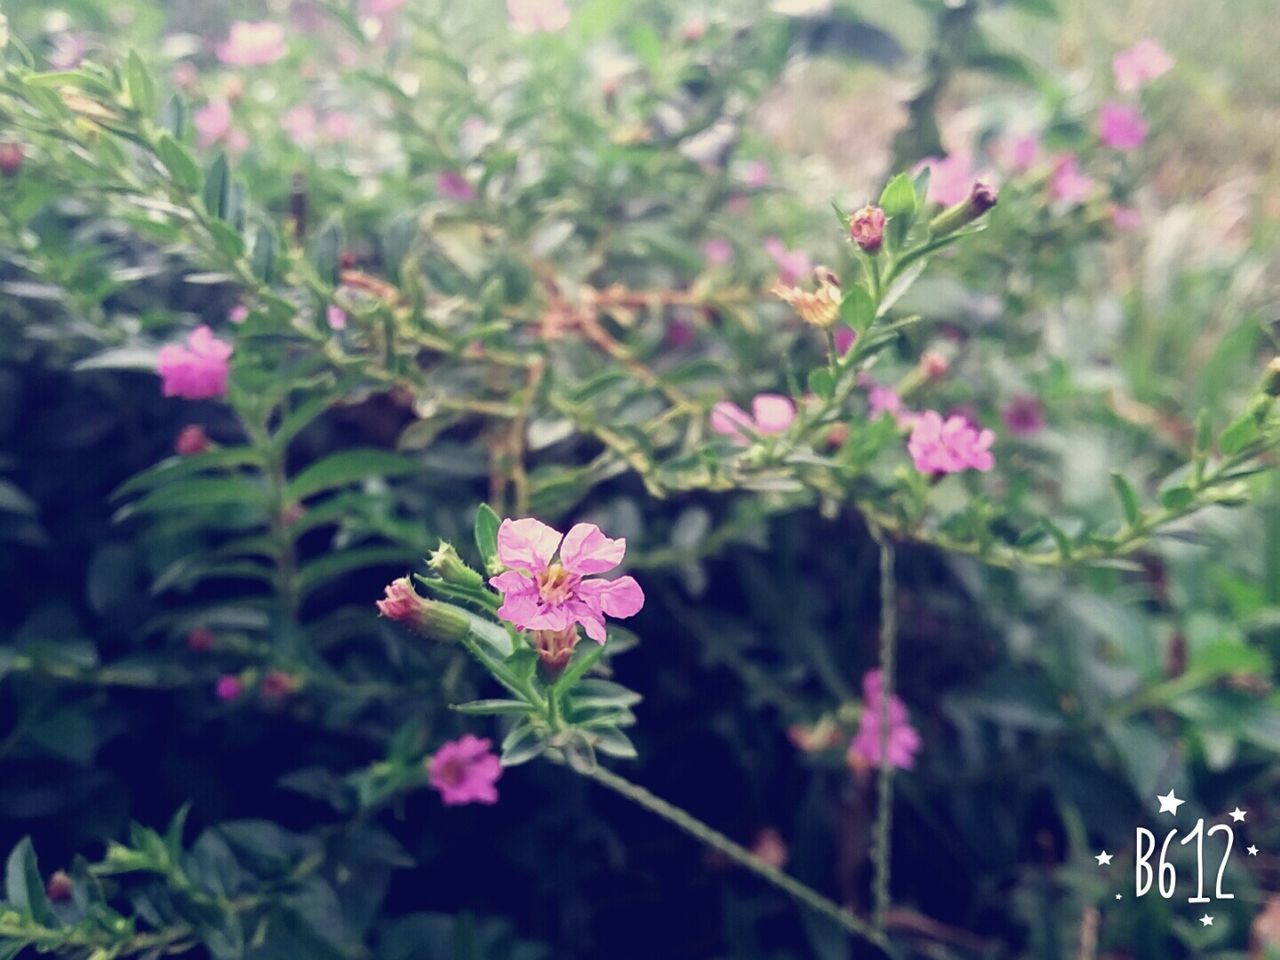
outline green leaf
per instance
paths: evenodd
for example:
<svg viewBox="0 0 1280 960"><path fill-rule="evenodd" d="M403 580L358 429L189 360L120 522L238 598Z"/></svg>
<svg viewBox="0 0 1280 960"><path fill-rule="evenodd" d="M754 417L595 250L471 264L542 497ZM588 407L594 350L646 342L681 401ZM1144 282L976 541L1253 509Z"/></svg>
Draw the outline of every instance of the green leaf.
<svg viewBox="0 0 1280 960"><path fill-rule="evenodd" d="M595 737L594 746L598 752L621 759L632 759L638 756L638 752L629 738L615 727L606 727L592 731Z"/></svg>
<svg viewBox="0 0 1280 960"><path fill-rule="evenodd" d="M477 510L474 526L474 535L477 548L482 558L485 570L494 570L500 565L497 556L496 538L501 521L495 511L487 504L482 503Z"/></svg>
<svg viewBox="0 0 1280 960"><path fill-rule="evenodd" d="M1258 438L1259 430L1256 420L1250 415L1246 414L1227 427L1221 435L1219 443L1221 451L1225 456L1231 456L1243 450Z"/></svg>
<svg viewBox="0 0 1280 960"><path fill-rule="evenodd" d="M453 705L451 709L457 712L470 715L492 715L501 716L524 715L531 713L533 709L529 704L517 700L499 699L491 699L467 702L462 704Z"/></svg>
<svg viewBox="0 0 1280 960"><path fill-rule="evenodd" d="M133 514L161 510L192 509L243 504L261 507L265 505L267 500L266 492L262 484L243 476L228 476L224 477L186 477L181 482L156 488L139 500L122 508L117 514L117 521Z"/></svg>
<svg viewBox="0 0 1280 960"><path fill-rule="evenodd" d="M876 314L872 298L865 288L860 285L855 285L843 292L839 310L839 318L841 322L852 329L860 336L871 326Z"/></svg>
<svg viewBox="0 0 1280 960"><path fill-rule="evenodd" d="M634 706L643 699L640 694L612 681L594 678L588 678L578 683L571 692L572 702L576 708L598 708L602 707L617 708Z"/></svg>
<svg viewBox="0 0 1280 960"><path fill-rule="evenodd" d="M45 927L54 928L61 926L61 922L54 913L47 898L44 882L40 873L33 845L29 837L24 837L13 849L8 859L6 871L6 899L10 907L16 910L25 918Z"/></svg>
<svg viewBox="0 0 1280 960"><path fill-rule="evenodd" d="M167 133L163 133L159 138L156 149L159 159L168 171L179 188L189 193L195 193L201 189L201 175L198 167L189 152Z"/></svg>
<svg viewBox="0 0 1280 960"><path fill-rule="evenodd" d="M501 764L505 767L517 766L535 758L545 751L547 745L541 734L525 721L515 725L503 741L501 749Z"/></svg>
<svg viewBox="0 0 1280 960"><path fill-rule="evenodd" d="M904 172L894 177L886 186L881 195L879 203L888 218L886 236L890 250L895 251L900 250L912 225L917 209L917 199L915 189L911 180Z"/></svg>
<svg viewBox="0 0 1280 960"><path fill-rule="evenodd" d="M342 451L327 457L310 465L293 478L286 486L286 499L293 504L307 497L326 490L344 486L373 477L406 476L420 471L418 463L406 457L384 450L373 448Z"/></svg>
<svg viewBox="0 0 1280 960"><path fill-rule="evenodd" d="M831 398L834 388L834 380L830 370L825 367L819 367L810 372L808 379L809 390L824 400Z"/></svg>
<svg viewBox="0 0 1280 960"><path fill-rule="evenodd" d="M1191 505L1195 501L1196 495L1191 489L1185 486L1176 486L1160 492L1160 502L1165 508L1172 511L1180 511Z"/></svg>
<svg viewBox="0 0 1280 960"><path fill-rule="evenodd" d="M154 82L148 70L136 51L131 50L128 56L126 68L129 95L134 108L145 118L149 119L154 115L156 108L156 94Z"/></svg>
<svg viewBox="0 0 1280 960"><path fill-rule="evenodd" d="M274 278L279 246L279 237L274 225L266 221L260 221L255 236L251 260L251 266L255 275L265 283L271 283Z"/></svg>
<svg viewBox="0 0 1280 960"><path fill-rule="evenodd" d="M204 187L202 196L206 211L212 216L221 220L227 220L230 188L230 172L226 154L221 152L214 157L205 173Z"/></svg>
<svg viewBox="0 0 1280 960"><path fill-rule="evenodd" d="M391 546L370 546L336 551L324 554L302 566L298 571L297 578L298 591L305 596L324 584L338 577L361 569L384 566L397 566L413 562L418 553L410 548Z"/></svg>
<svg viewBox="0 0 1280 960"><path fill-rule="evenodd" d="M1114 490L1120 502L1124 518L1130 527L1136 526L1141 519L1141 506L1138 496L1129 482L1123 475L1117 472L1112 472L1111 477Z"/></svg>

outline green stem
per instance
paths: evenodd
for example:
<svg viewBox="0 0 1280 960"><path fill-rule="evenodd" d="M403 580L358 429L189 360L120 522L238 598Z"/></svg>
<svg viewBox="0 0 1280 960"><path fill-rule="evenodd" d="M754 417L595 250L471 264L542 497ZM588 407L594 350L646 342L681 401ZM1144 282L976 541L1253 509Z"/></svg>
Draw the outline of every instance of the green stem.
<svg viewBox="0 0 1280 960"><path fill-rule="evenodd" d="M879 549L881 623L879 639L879 649L882 681L879 706L879 744L880 758L877 809L873 840L874 883L873 887L874 909L873 917L875 930L885 932L890 899L892 812L894 766L889 760L889 748L891 729L891 699L894 694L894 675L896 663L896 602L893 545L884 532L874 524L868 527Z"/></svg>
<svg viewBox="0 0 1280 960"><path fill-rule="evenodd" d="M887 953L892 952L887 938L881 930L872 929L867 923L813 889L765 862L747 849L685 811L663 800L644 788L602 767L598 767L584 775L660 817L787 893L800 903L832 920L847 932L871 942Z"/></svg>

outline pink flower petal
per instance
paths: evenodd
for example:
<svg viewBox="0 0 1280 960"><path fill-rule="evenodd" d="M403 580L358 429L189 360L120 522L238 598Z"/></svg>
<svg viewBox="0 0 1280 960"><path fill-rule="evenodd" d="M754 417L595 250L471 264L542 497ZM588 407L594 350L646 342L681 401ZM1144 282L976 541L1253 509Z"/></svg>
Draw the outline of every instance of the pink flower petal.
<svg viewBox="0 0 1280 960"><path fill-rule="evenodd" d="M570 572L581 575L603 573L616 567L624 558L626 547L626 538L611 539L605 536L595 524L581 523L574 525L565 536L560 548L561 563Z"/></svg>
<svg viewBox="0 0 1280 960"><path fill-rule="evenodd" d="M579 596L591 603L607 616L618 618L626 618L632 616L642 608L645 600L643 592L637 581L632 576L625 576L612 580L588 580L579 585L578 592Z"/></svg>
<svg viewBox="0 0 1280 960"><path fill-rule="evenodd" d="M787 397L775 394L760 394L753 399L752 407L757 431L763 435L775 434L787 430L795 420L796 410L794 403Z"/></svg>
<svg viewBox="0 0 1280 960"><path fill-rule="evenodd" d="M534 518L525 518L514 520L508 518L501 523L497 536L497 549L498 557L504 565L533 574L546 570L562 538L560 533L546 524Z"/></svg>
<svg viewBox="0 0 1280 960"><path fill-rule="evenodd" d="M745 442L749 439L750 431L754 431L754 423L751 416L734 403L726 401L718 402L713 408L710 417L710 425L713 431L719 434L733 438L739 442Z"/></svg>

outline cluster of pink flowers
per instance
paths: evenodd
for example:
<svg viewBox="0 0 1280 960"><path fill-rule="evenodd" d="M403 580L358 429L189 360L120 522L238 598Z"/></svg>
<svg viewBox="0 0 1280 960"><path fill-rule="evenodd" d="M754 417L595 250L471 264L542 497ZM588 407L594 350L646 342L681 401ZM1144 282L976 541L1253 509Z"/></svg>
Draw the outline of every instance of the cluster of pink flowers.
<svg viewBox="0 0 1280 960"><path fill-rule="evenodd" d="M713 431L729 438L737 445L746 446L757 436L766 436L781 433L787 430L796 419L796 407L792 400L782 395L766 393L757 395L752 402L752 410L750 414L734 403L726 401L719 402L713 407L709 422Z"/></svg>
<svg viewBox="0 0 1280 960"><path fill-rule="evenodd" d="M491 578L489 583L504 596L498 615L522 630L561 630L581 623L588 637L600 644L606 642L605 616L627 619L643 607L644 593L633 577L627 575L610 581L590 576L613 570L625 556L626 538L608 539L595 524L577 523L564 535L534 518L507 519L499 527L496 544L498 559L509 569Z"/></svg>
<svg viewBox="0 0 1280 960"><path fill-rule="evenodd" d="M465 733L461 738L442 744L428 763L428 777L430 785L439 792L443 803L448 806L476 803L491 805L498 801L496 783L502 773L500 760L491 750L491 740Z"/></svg>
<svg viewBox="0 0 1280 960"><path fill-rule="evenodd" d="M309 105L302 104L290 108L281 119L281 126L289 140L299 148L307 149L318 143L322 138L335 143L350 140L353 135L354 124L350 114L340 111L334 111L322 115Z"/></svg>
<svg viewBox="0 0 1280 960"><path fill-rule="evenodd" d="M197 135L198 145L202 148L207 148L220 143L233 155L241 153L248 145L248 139L244 133L233 126L233 114L231 104L226 99L218 98L209 102L195 111L192 119Z"/></svg>
<svg viewBox="0 0 1280 960"><path fill-rule="evenodd" d="M1134 150L1142 146L1146 139L1149 126L1138 108L1121 102L1109 101L1102 104L1099 110L1098 123L1099 135L1104 145L1122 151Z"/></svg>
<svg viewBox="0 0 1280 960"><path fill-rule="evenodd" d="M863 679L864 706L858 729L848 748L848 757L851 763L863 763L877 766L882 763L881 742L881 713L883 705L883 674L879 669L868 672ZM894 768L913 769L916 756L922 748L921 737L911 724L905 704L898 696L892 695L888 702L889 722L887 749L887 760Z"/></svg>
<svg viewBox="0 0 1280 960"><path fill-rule="evenodd" d="M216 55L222 63L232 66L261 66L273 63L283 58L286 53L285 32L280 24L268 21L237 21L231 24L228 39L216 47Z"/></svg>
<svg viewBox="0 0 1280 960"><path fill-rule="evenodd" d="M185 346L170 343L161 349L158 360L158 370L163 382L163 395L167 397L180 397L196 400L223 396L226 392L229 372L229 359L233 351L232 345L216 338L208 326L201 325L189 335Z"/></svg>
<svg viewBox="0 0 1280 960"><path fill-rule="evenodd" d="M908 450L917 469L923 473L932 474L954 473L974 469L985 472L994 468L994 458L990 451L995 439L994 433L989 429L978 429L966 417L952 415L944 419L938 411L928 410L914 416L908 444Z"/></svg>
<svg viewBox="0 0 1280 960"><path fill-rule="evenodd" d="M507 0L508 25L516 32L524 34L561 32L568 26L570 19L570 12L565 0Z"/></svg>

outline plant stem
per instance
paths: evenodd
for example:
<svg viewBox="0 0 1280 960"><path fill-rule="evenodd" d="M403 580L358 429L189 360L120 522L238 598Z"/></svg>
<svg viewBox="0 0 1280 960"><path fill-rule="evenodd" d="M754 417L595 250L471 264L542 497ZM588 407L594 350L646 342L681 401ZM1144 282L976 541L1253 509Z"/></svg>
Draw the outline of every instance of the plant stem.
<svg viewBox="0 0 1280 960"><path fill-rule="evenodd" d="M881 684L879 710L879 772L877 810L873 840L874 881L873 886L874 907L873 920L875 930L881 934L885 932L890 899L892 810L894 768L889 757L891 726L891 699L894 694L894 674L896 662L896 602L893 545L884 531L873 523L868 527L879 551L881 623L879 641Z"/></svg>
<svg viewBox="0 0 1280 960"><path fill-rule="evenodd" d="M593 771L583 774L660 817L784 891L800 903L836 922L844 931L869 941L888 953L890 948L887 938L881 930L872 929L868 924L823 895L765 862L747 849L685 811L663 800L644 788L602 767L596 767Z"/></svg>

